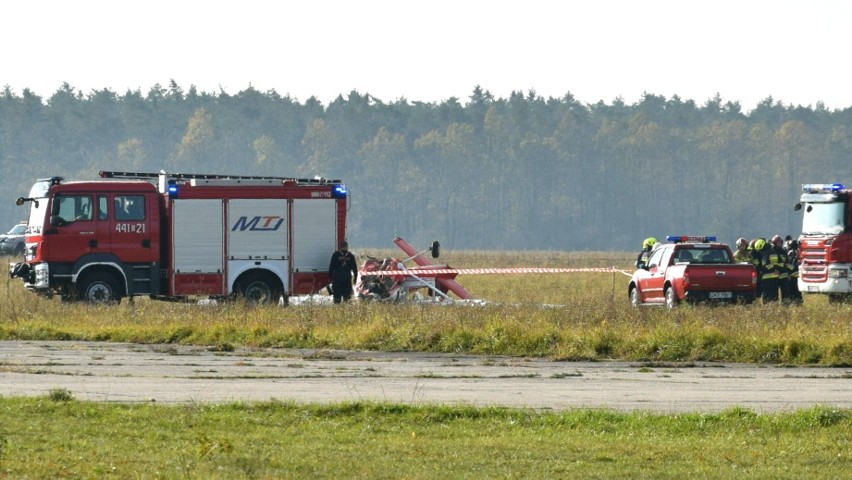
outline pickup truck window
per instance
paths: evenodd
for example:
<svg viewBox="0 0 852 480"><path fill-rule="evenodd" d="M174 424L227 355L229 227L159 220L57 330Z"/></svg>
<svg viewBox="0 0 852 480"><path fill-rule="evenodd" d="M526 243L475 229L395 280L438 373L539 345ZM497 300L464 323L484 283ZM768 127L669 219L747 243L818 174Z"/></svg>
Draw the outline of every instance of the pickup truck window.
<svg viewBox="0 0 852 480"><path fill-rule="evenodd" d="M727 250L720 248L708 248L684 248L677 251L675 258L675 263L708 264L728 264L733 262Z"/></svg>
<svg viewBox="0 0 852 480"><path fill-rule="evenodd" d="M727 251L723 249L711 249L703 252L698 259L699 263L710 264L723 264L732 263L731 259Z"/></svg>
<svg viewBox="0 0 852 480"><path fill-rule="evenodd" d="M658 249L653 252L648 262L648 268L656 267L661 264L661 259L663 255L664 249Z"/></svg>
<svg viewBox="0 0 852 480"><path fill-rule="evenodd" d="M688 263L693 262L694 256L691 250L687 249L682 249L677 252L675 259L675 263Z"/></svg>

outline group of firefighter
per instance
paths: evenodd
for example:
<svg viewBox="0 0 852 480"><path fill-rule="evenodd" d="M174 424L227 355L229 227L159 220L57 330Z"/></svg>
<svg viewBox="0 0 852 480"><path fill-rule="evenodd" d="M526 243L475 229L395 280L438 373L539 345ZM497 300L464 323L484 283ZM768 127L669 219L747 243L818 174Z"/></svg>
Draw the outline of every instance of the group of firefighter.
<svg viewBox="0 0 852 480"><path fill-rule="evenodd" d="M779 235L774 235L768 242L762 237L751 240L740 238L736 241L736 250L733 255L736 262L753 264L757 271L758 279L756 293L756 298L762 298L764 303L780 301L786 303L798 304L802 303L802 295L798 288L799 269L800 259L798 241L788 236L784 239Z"/></svg>
<svg viewBox="0 0 852 480"><path fill-rule="evenodd" d="M740 263L749 263L755 266L757 273L756 299L762 299L764 303L775 302L779 301L790 304L799 304L803 301L801 293L798 288L799 269L800 259L798 241L789 236L783 238L779 235L774 235L768 243L764 237L756 238L750 241L744 238L739 238L736 242L736 249L734 253L734 261ZM657 242L655 238L651 237L644 240L643 248L636 260L636 268L642 268L646 265L650 254Z"/></svg>

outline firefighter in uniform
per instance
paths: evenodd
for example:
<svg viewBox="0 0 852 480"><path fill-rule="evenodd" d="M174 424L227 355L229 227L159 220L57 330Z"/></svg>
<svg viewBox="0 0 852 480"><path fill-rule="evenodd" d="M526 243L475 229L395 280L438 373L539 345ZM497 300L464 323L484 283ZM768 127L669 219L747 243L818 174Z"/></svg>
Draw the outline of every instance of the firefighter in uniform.
<svg viewBox="0 0 852 480"><path fill-rule="evenodd" d="M763 245L761 257L762 269L761 281L763 286L763 297L764 303L771 302L779 301L779 292L782 282L782 275L786 273L786 255L781 247L776 248L774 237L772 244L768 245L763 240ZM780 243L781 237L776 236ZM786 281L786 274L783 279Z"/></svg>
<svg viewBox="0 0 852 480"><path fill-rule="evenodd" d="M734 258L735 262L740 263L751 263L752 258L751 256L751 252L748 247L749 247L749 242L744 238L739 238L736 242L736 250L734 253Z"/></svg>
<svg viewBox="0 0 852 480"><path fill-rule="evenodd" d="M645 268L649 259L651 251L652 251L657 241L654 237L649 237L644 240L642 245L642 249L636 259L635 266L638 269Z"/></svg>
<svg viewBox="0 0 852 480"><path fill-rule="evenodd" d="M799 245L796 239L790 239L785 242L785 248L787 255L787 264L789 273L787 290L788 288L788 297L791 303L801 304L803 300L802 294L799 290L798 285L800 259L799 252Z"/></svg>
<svg viewBox="0 0 852 480"><path fill-rule="evenodd" d="M353 254L348 251L348 243L344 240L338 250L334 252L331 258L329 268L329 276L332 282L331 286L333 298L335 304L345 301L349 301L353 293L353 285L357 282L358 272L355 258Z"/></svg>
<svg viewBox="0 0 852 480"><path fill-rule="evenodd" d="M780 292L780 297L783 302L789 301L789 286L790 268L787 253L784 247L784 241L780 235L774 235L771 240L771 246L772 252L780 257L781 265L778 280L778 288Z"/></svg>
<svg viewBox="0 0 852 480"><path fill-rule="evenodd" d="M763 270L763 260L762 255L764 248L765 250L766 242L764 238L754 238L749 244L750 263L755 267L757 274L757 283L755 293L755 298L759 299L763 297L763 284L762 280Z"/></svg>

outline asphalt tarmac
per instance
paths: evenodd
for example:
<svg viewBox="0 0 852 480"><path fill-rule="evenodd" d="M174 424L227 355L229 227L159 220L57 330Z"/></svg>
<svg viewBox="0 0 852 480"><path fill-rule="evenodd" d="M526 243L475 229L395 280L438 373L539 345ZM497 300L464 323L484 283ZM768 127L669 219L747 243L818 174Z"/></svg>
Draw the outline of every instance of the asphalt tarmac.
<svg viewBox="0 0 852 480"><path fill-rule="evenodd" d="M371 401L416 404L455 404L477 406L499 406L555 410L588 407L625 411L678 412L716 412L738 406L758 412L790 411L817 405L852 409L852 368L836 368L704 363L566 362L537 358L419 353L398 353L322 350L266 349L215 351L203 347L68 341L0 341L0 396L44 396L56 389L64 389L80 400L107 402L155 402L169 404L224 402L285 401L320 403Z"/></svg>

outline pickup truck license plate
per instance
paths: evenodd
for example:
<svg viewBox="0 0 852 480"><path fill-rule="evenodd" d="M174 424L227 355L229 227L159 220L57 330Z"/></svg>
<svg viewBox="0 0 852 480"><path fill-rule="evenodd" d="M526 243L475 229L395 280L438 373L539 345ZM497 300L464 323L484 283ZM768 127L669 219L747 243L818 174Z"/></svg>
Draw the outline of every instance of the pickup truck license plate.
<svg viewBox="0 0 852 480"><path fill-rule="evenodd" d="M732 297L732 292L709 292L709 298L712 299L731 299Z"/></svg>

